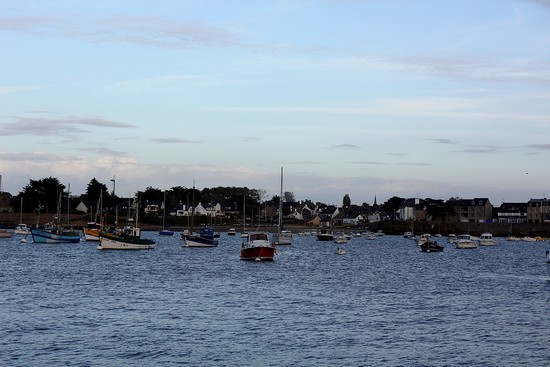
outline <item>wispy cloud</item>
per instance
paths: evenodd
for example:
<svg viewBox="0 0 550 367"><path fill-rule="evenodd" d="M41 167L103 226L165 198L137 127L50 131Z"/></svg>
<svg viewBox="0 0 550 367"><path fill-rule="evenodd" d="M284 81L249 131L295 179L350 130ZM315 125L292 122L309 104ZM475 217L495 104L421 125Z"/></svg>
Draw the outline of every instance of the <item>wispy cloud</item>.
<svg viewBox="0 0 550 367"><path fill-rule="evenodd" d="M439 138L435 139L431 139L434 143L443 144L455 144L455 142L450 139L444 138Z"/></svg>
<svg viewBox="0 0 550 367"><path fill-rule="evenodd" d="M154 138L150 140L155 143L168 144L190 144L188 143L194 144L201 143L201 141L193 140L188 140L177 138Z"/></svg>
<svg viewBox="0 0 550 367"><path fill-rule="evenodd" d="M125 43L145 45L164 48L186 48L203 45L220 47L224 47L237 43L232 33L225 28L215 27L201 22L183 22L165 17L155 16L134 16L122 14L103 18L80 17L64 18L52 16L6 16L0 17L0 29L8 31L22 32L37 35L73 37L83 38L95 42Z"/></svg>
<svg viewBox="0 0 550 367"><path fill-rule="evenodd" d="M338 149L347 150L353 150L360 149L360 146L359 146L352 144L341 144L333 146L332 145L331 149L335 149L340 150Z"/></svg>
<svg viewBox="0 0 550 367"><path fill-rule="evenodd" d="M0 87L0 95L9 94L19 93L24 92L36 90L43 89L46 87L42 85L21 85L19 86L10 86Z"/></svg>
<svg viewBox="0 0 550 367"><path fill-rule="evenodd" d="M361 165L377 165L398 166L430 166L434 165L432 163L422 162L393 162L371 161L351 161L347 163Z"/></svg>
<svg viewBox="0 0 550 367"><path fill-rule="evenodd" d="M494 148L466 148L468 149L457 150L451 151L454 153L478 153L485 154L494 153L498 152L498 149Z"/></svg>
<svg viewBox="0 0 550 367"><path fill-rule="evenodd" d="M550 150L550 144L531 144L533 145L528 145L524 147L529 148L544 150Z"/></svg>
<svg viewBox="0 0 550 367"><path fill-rule="evenodd" d="M161 76L150 78L121 81L111 85L106 88L108 90L113 90L134 93L141 93L146 92L160 88L166 89L168 87L176 88L181 87L188 86L190 82L199 80L202 78L198 75L167 75L165 76Z"/></svg>
<svg viewBox="0 0 550 367"><path fill-rule="evenodd" d="M72 116L61 118L30 118L20 117L16 118L14 122L8 123L0 123L0 136L31 135L45 136L60 135L71 133L85 133L89 131L84 127L117 128L133 128L134 125L93 117L85 117Z"/></svg>

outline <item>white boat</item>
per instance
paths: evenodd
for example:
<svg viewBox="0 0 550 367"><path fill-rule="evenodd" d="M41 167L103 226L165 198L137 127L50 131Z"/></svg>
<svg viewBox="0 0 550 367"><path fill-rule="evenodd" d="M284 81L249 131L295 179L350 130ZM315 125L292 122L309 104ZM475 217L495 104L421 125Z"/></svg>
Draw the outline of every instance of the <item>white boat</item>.
<svg viewBox="0 0 550 367"><path fill-rule="evenodd" d="M337 248L336 252L334 253L340 255L344 255L348 252L345 249L341 248Z"/></svg>
<svg viewBox="0 0 550 367"><path fill-rule="evenodd" d="M496 245L496 241L493 237L491 233L487 232L483 233L482 233L479 238L479 245L482 246L494 246Z"/></svg>
<svg viewBox="0 0 550 367"><path fill-rule="evenodd" d="M236 231L235 228L230 228L227 233L228 236L234 236L236 235Z"/></svg>
<svg viewBox="0 0 550 367"><path fill-rule="evenodd" d="M281 167L281 175L279 205L278 228L278 232L274 238L274 243L277 245L292 245L292 232L288 230L283 230L283 167Z"/></svg>
<svg viewBox="0 0 550 367"><path fill-rule="evenodd" d="M218 246L218 241L215 236L213 228L207 227L205 228L201 228L199 232L193 232L184 236L184 247L214 247Z"/></svg>
<svg viewBox="0 0 550 367"><path fill-rule="evenodd" d="M168 229L166 229L165 224L166 210L165 212L166 202L166 191L164 191L164 196L162 205L163 213L162 228L163 229L159 230L159 235L166 236L170 236L174 235L174 231L172 231Z"/></svg>
<svg viewBox="0 0 550 367"><path fill-rule="evenodd" d="M472 240L471 236L468 234L462 234L457 236L457 239L455 243L457 249L474 249L478 247L478 243L476 241Z"/></svg>
<svg viewBox="0 0 550 367"><path fill-rule="evenodd" d="M416 240L417 245L421 246L422 245L430 241L431 239L431 235L426 233L425 234L421 234Z"/></svg>
<svg viewBox="0 0 550 367"><path fill-rule="evenodd" d="M101 232L98 249L103 250L130 250L155 249L155 241L148 239L141 239L141 231L139 227L128 226L111 233Z"/></svg>
<svg viewBox="0 0 550 367"><path fill-rule="evenodd" d="M18 235L26 235L30 234L30 228L25 223L21 223L16 226L15 231L14 233Z"/></svg>
<svg viewBox="0 0 550 367"><path fill-rule="evenodd" d="M130 214L130 210L135 210L135 226L128 225L123 228L118 228L113 232L101 231L100 236L98 250L130 250L155 249L155 241L141 238L141 230L138 226L139 208L139 202L136 196L132 205L128 205L129 213L128 218L133 219Z"/></svg>
<svg viewBox="0 0 550 367"><path fill-rule="evenodd" d="M334 235L334 242L337 243L341 244L346 243L348 242L348 238L342 233L338 233Z"/></svg>
<svg viewBox="0 0 550 367"><path fill-rule="evenodd" d="M408 238L407 239L412 237L414 235L412 231L408 231L404 232L404 238Z"/></svg>
<svg viewBox="0 0 550 367"><path fill-rule="evenodd" d="M451 233L447 237L447 241L448 243L455 244L457 240L457 236L456 235Z"/></svg>

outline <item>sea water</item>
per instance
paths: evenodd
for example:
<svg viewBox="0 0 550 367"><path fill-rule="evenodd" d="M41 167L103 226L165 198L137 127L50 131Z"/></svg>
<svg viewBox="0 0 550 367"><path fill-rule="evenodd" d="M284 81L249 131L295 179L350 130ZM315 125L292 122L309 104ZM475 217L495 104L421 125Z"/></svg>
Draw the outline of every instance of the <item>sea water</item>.
<svg viewBox="0 0 550 367"><path fill-rule="evenodd" d="M544 257L549 242L525 243L498 241L498 246L459 251L447 243L443 253L422 253L415 243L400 236L384 236L371 240L353 237L346 245L315 241L315 237L295 237L292 246L280 246L274 262L247 262L239 259L240 237L222 235L217 248L183 248L179 234L168 237L145 231L144 236L156 240L157 249L137 251L99 251L96 243L83 241L77 244L48 244L20 243L20 237L0 240L0 366L444 366L548 366L550 362L550 277ZM346 255L334 254L337 247L345 247Z"/></svg>

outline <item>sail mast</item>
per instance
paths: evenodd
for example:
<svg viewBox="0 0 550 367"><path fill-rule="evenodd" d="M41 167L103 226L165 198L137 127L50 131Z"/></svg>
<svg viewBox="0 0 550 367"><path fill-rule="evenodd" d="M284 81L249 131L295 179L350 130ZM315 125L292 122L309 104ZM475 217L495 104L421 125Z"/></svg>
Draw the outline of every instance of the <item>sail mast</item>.
<svg viewBox="0 0 550 367"><path fill-rule="evenodd" d="M282 226L283 206L283 167L281 167L281 176L280 193L279 212L279 218L278 233L280 237L280 235L282 230Z"/></svg>

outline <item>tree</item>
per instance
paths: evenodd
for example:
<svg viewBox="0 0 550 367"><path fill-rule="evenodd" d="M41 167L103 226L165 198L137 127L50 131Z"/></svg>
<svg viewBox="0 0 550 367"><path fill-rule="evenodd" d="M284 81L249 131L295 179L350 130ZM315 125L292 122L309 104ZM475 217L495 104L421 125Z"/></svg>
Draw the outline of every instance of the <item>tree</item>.
<svg viewBox="0 0 550 367"><path fill-rule="evenodd" d="M104 197L108 194L108 189L106 185L97 181L95 177L89 182L89 183L86 190L85 199L90 200L97 200L100 196L102 192Z"/></svg>
<svg viewBox="0 0 550 367"><path fill-rule="evenodd" d="M283 194L284 202L295 202L296 200L293 192L285 191Z"/></svg>
<svg viewBox="0 0 550 367"><path fill-rule="evenodd" d="M349 194L345 194L343 198L343 206L344 208L352 206L351 205L351 200Z"/></svg>
<svg viewBox="0 0 550 367"><path fill-rule="evenodd" d="M30 180L29 184L27 184L19 194L19 196L25 198L23 203L25 212L31 212L36 210L41 205L41 211L48 213L56 212L57 208L58 195L66 188L57 178L50 176L50 177L37 180Z"/></svg>
<svg viewBox="0 0 550 367"><path fill-rule="evenodd" d="M394 196L393 197L387 200L383 205L383 207L385 211L393 216L396 211L399 210L402 203L405 199L400 197Z"/></svg>

